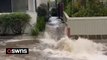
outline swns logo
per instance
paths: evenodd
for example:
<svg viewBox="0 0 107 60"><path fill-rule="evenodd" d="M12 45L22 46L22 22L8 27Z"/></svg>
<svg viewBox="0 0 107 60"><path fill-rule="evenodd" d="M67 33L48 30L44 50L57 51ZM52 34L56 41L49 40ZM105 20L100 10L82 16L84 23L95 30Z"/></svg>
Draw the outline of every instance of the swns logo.
<svg viewBox="0 0 107 60"><path fill-rule="evenodd" d="M6 54L29 54L29 52L28 48L6 48Z"/></svg>

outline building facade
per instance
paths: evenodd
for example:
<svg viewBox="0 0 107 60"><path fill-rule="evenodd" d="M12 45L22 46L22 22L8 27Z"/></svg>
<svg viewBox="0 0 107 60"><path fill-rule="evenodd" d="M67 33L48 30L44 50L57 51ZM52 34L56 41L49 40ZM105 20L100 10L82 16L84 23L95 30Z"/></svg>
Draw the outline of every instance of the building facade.
<svg viewBox="0 0 107 60"><path fill-rule="evenodd" d="M5 12L3 13L8 12L35 12L37 7L42 3L47 3L47 0L0 0L0 13L1 13Z"/></svg>
<svg viewBox="0 0 107 60"><path fill-rule="evenodd" d="M5 14L13 12L24 12L30 15L31 16L31 20L30 20L29 24L25 30L24 34L25 33L26 34L30 34L31 32L32 27L33 28L36 23L37 19L37 14L36 10L39 5L43 3L47 4L47 0L0 0L0 15L3 14Z"/></svg>

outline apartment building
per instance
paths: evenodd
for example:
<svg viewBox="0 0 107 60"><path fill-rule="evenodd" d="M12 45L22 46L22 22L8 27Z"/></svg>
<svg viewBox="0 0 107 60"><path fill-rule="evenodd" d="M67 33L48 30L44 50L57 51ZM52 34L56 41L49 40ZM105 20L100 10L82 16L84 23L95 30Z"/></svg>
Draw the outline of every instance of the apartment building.
<svg viewBox="0 0 107 60"><path fill-rule="evenodd" d="M47 0L0 0L0 13L5 12L35 12L37 7L42 3L47 3Z"/></svg>

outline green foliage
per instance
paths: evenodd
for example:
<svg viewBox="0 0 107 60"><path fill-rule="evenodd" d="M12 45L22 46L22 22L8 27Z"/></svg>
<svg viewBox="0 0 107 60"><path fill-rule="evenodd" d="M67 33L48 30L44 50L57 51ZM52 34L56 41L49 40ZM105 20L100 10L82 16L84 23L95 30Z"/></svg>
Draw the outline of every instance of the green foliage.
<svg viewBox="0 0 107 60"><path fill-rule="evenodd" d="M87 16L85 17L92 16L93 16L93 10L87 9L83 9L72 15L74 18L75 16L78 17L82 17Z"/></svg>
<svg viewBox="0 0 107 60"><path fill-rule="evenodd" d="M47 15L47 11L48 7L46 4L40 4L40 5L37 9L38 16L46 16Z"/></svg>
<svg viewBox="0 0 107 60"><path fill-rule="evenodd" d="M11 28L14 33L17 34L22 34L22 33L24 29L24 25L25 27L28 22L29 22L29 18L30 18L28 14L19 13L15 13L10 15L13 16L10 18L14 19L10 22L12 22L11 25L12 28Z"/></svg>
<svg viewBox="0 0 107 60"><path fill-rule="evenodd" d="M79 11L79 8L78 8L71 4L73 2L69 2L69 3L66 7L65 11L67 12L69 16L71 16L75 13Z"/></svg>
<svg viewBox="0 0 107 60"><path fill-rule="evenodd" d="M79 0L76 2L72 2L74 1L70 0L70 2L68 2L64 5L66 5L65 8L66 13L70 16L77 17L87 17L91 16L89 17L94 16L107 16L107 7L105 7L105 5L101 2L98 0L88 0L84 2L84 0Z"/></svg>
<svg viewBox="0 0 107 60"><path fill-rule="evenodd" d="M10 14L6 14L0 15L0 24L1 22L0 26L1 30L0 28L0 34L4 34L2 35L7 34L9 34L11 30L13 34L22 34L24 30L24 28L29 21L30 20L30 16L28 14L22 13L12 13Z"/></svg>
<svg viewBox="0 0 107 60"><path fill-rule="evenodd" d="M32 35L35 36L37 36L39 33L40 32L38 28L36 26L32 31Z"/></svg>
<svg viewBox="0 0 107 60"><path fill-rule="evenodd" d="M45 17L41 16L43 17L39 17L37 18L37 22L36 26L39 30L40 31L44 31L45 30L45 26L46 22L45 21Z"/></svg>
<svg viewBox="0 0 107 60"><path fill-rule="evenodd" d="M70 4L69 3L66 7L65 12L66 10L66 14L67 12L70 17L72 14L72 5Z"/></svg>
<svg viewBox="0 0 107 60"><path fill-rule="evenodd" d="M45 21L46 18L48 6L45 4L40 4L40 5L37 10L38 15L37 20L37 22L32 30L32 35L36 36L41 32L45 30L46 19Z"/></svg>
<svg viewBox="0 0 107 60"><path fill-rule="evenodd" d="M32 31L32 35L38 36L36 35L40 34L38 33L44 31L45 30L45 26L46 22L45 21L45 17L43 16L41 16L37 18L37 24L35 25L33 30Z"/></svg>
<svg viewBox="0 0 107 60"><path fill-rule="evenodd" d="M72 0L63 0L65 8L67 6L69 2L72 2Z"/></svg>
<svg viewBox="0 0 107 60"><path fill-rule="evenodd" d="M55 8L54 7L51 11L51 15L53 16L57 16L57 9Z"/></svg>

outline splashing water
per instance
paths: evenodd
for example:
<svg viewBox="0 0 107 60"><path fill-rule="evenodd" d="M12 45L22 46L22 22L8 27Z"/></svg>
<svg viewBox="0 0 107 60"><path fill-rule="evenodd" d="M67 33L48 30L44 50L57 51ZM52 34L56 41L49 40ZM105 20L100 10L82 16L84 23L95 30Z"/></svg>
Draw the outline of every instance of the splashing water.
<svg viewBox="0 0 107 60"><path fill-rule="evenodd" d="M107 60L107 55L105 55L103 54L107 52L103 51L106 49L107 51L107 46L104 45L100 43L96 43L91 40L80 38L76 40L68 38L67 36L63 35L63 31L62 33L64 27L61 27L64 25L62 24L59 22L58 22L55 19L51 21L54 21L54 24L53 22L49 25L48 23L47 27L49 28L46 28L46 33L45 31L44 37L39 39L40 41L40 43L39 44L35 46L35 44L33 45L28 45L30 50L29 49L30 53L31 54L24 56L26 55L22 55L22 57L18 56L18 57L14 55L9 57L2 57L1 54L2 56L3 52L1 52L0 59L1 60ZM56 31L56 28L60 28L62 29L57 29L60 31ZM59 37L60 37L60 39L55 39ZM59 32L62 34L57 33ZM1 43L0 43L0 44L4 45ZM27 46L26 44L25 46Z"/></svg>
<svg viewBox="0 0 107 60"><path fill-rule="evenodd" d="M68 36L63 36L60 40L56 40L51 37L50 32L51 31L51 34L54 35L53 33L54 32L55 34L55 36L57 36L57 33L55 33L54 29L55 31L56 29L55 27L58 27L59 28L60 27L59 23L54 19L52 21L55 26L54 28L54 26L53 25L49 25L50 27L49 26L47 30L49 31L46 31L45 34L45 38L41 39L40 39L44 45L44 43L49 45L48 46L52 45L50 46L52 47L48 47L44 46L47 48L43 49L43 56L46 58L47 56L47 59L44 60L107 60L107 56L102 53L104 53L106 52L102 50L107 49L107 47L104 45L100 43L96 43L91 40L80 38L77 40L73 40L67 37ZM56 22L58 23L57 25ZM56 38L57 38L57 37L53 37ZM49 30L50 28L51 30ZM60 29L59 31L61 31Z"/></svg>
<svg viewBox="0 0 107 60"><path fill-rule="evenodd" d="M43 50L44 55L47 56L49 57L47 58L51 57L52 59L55 58L57 59L55 60L59 59L60 60L64 59L69 60L69 59L72 60L70 59L77 60L107 60L107 56L102 53L105 53L103 50L107 47L102 44L93 42L93 41L86 39L80 38L77 40L71 40L71 39L67 37L62 37L64 38L60 38L62 39L56 42L55 43L53 48L47 48ZM47 41L47 42L51 41L52 43L51 39ZM48 42L49 46L51 43L49 44Z"/></svg>

